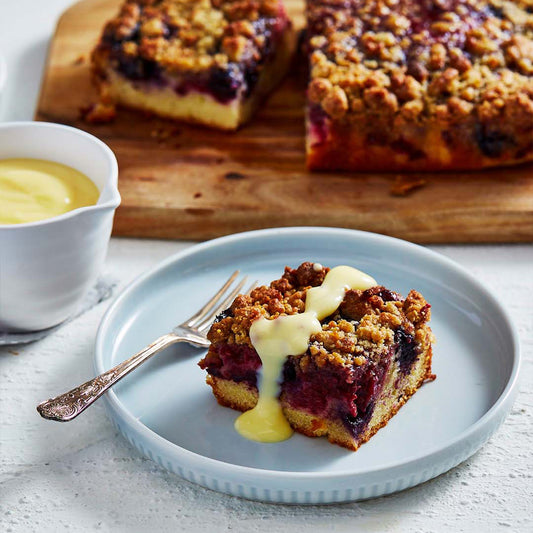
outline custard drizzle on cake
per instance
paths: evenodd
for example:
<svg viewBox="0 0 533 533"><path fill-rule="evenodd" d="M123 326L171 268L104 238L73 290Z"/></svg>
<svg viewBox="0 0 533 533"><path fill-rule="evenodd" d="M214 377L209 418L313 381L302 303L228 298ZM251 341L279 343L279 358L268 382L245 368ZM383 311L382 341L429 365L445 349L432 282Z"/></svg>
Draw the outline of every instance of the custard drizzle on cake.
<svg viewBox="0 0 533 533"><path fill-rule="evenodd" d="M250 339L262 362L262 367L258 403L254 408L242 414L235 422L235 428L243 437L260 442L276 442L288 439L294 432L283 414L278 398L282 370L287 357L291 355L300 355L308 351L310 336L323 330L320 321L335 312L343 301L346 290L365 290L377 285L376 281L367 274L349 266L338 266L329 271L321 285L308 290L304 313L286 316L279 316L272 320L261 317L250 326Z"/></svg>

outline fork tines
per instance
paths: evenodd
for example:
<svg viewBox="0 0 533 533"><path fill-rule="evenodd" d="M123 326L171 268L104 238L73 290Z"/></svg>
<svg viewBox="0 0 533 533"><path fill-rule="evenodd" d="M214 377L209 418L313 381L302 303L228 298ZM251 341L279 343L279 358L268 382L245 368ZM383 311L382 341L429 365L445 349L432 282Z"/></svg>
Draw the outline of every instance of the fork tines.
<svg viewBox="0 0 533 533"><path fill-rule="evenodd" d="M240 272L237 269L210 300L196 313L187 321L180 326L190 328L203 332L208 329L217 315L228 308L238 294L242 293L242 290L248 280L247 276L243 277L231 290L231 288ZM254 282L245 293L248 294L258 283Z"/></svg>

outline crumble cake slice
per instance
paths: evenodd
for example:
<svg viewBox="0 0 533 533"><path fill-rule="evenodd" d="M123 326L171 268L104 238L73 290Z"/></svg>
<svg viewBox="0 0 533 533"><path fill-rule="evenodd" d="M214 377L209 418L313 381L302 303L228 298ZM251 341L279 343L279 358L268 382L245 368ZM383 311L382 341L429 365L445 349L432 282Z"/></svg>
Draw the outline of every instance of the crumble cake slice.
<svg viewBox="0 0 533 533"><path fill-rule="evenodd" d="M98 107L109 116L109 107L118 104L154 113L166 117L198 123L227 130L234 130L248 120L260 102L280 81L288 68L293 48L293 31L281 0L127 0L122 6L118 15L106 24L101 38L92 55L94 78L100 89L102 104Z"/></svg>
<svg viewBox="0 0 533 533"><path fill-rule="evenodd" d="M347 290L337 311L320 322L322 330L311 336L306 353L287 357L283 366L279 400L283 412L293 429L308 436L325 436L333 443L355 450L381 428L416 391L424 381L436 378L431 372L432 334L429 324L430 306L418 292L412 290L404 300L399 294L379 285L366 290ZM281 316L304 313L307 290L322 284L329 270L316 263L304 263L296 269L286 268L282 277L267 286L256 288L249 296L239 295L229 309L218 316L208 334L211 346L199 365L208 372L207 381L220 404L242 411L252 409L258 402L258 376L262 363L250 339L250 330L253 323L262 317L273 320Z"/></svg>
<svg viewBox="0 0 533 533"><path fill-rule="evenodd" d="M307 112L307 164L310 169L379 170L425 170L468 169L521 163L533 159L533 5L530 0L307 0L310 71Z"/></svg>

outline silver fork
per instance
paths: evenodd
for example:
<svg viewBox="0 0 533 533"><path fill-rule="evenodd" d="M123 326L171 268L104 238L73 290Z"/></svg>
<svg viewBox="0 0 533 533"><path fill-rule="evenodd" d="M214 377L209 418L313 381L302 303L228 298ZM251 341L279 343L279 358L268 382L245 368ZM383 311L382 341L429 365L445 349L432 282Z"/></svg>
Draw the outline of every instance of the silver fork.
<svg viewBox="0 0 533 533"><path fill-rule="evenodd" d="M174 328L171 332L160 337L152 343L131 357L107 371L81 385L63 394L40 403L37 407L37 411L44 418L64 422L72 420L86 409L116 383L154 355L170 345L179 342L185 342L200 348L207 348L210 343L205 336L214 318L222 311L228 308L235 297L239 294L246 283L248 277L244 277L232 290L231 288L239 273L237 269L212 298L196 313L187 320ZM246 292L249 293L257 284L253 283Z"/></svg>

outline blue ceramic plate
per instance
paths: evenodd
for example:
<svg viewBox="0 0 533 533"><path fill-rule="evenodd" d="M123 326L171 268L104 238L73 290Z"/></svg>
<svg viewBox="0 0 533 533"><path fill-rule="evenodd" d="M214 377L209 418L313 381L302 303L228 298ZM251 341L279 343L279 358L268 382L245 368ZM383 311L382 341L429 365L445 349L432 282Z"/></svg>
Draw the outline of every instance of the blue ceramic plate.
<svg viewBox="0 0 533 533"><path fill-rule="evenodd" d="M273 502L302 503L329 503L370 498L411 487L449 470L473 454L501 424L510 409L515 395L519 365L519 342L509 317L487 288L451 260L422 247L384 236L351 230L323 228L284 228L237 234L197 245L177 254L137 280L121 294L106 313L97 336L95 364L98 374L111 367L173 328L200 307L236 268L265 284L280 276L286 264L294 267L307 260L319 262L327 266L351 265L368 273L384 285L405 295L412 288L419 290L432 305L432 326L436 339L433 369L438 379L422 387L392 420L355 453L326 442L297 435L282 443L262 444L243 439L232 427L238 413L218 405L205 381L205 373L196 365L204 352L186 345L176 345L166 350L115 386L105 399L110 417L127 439L149 458L192 482L237 496Z"/></svg>

